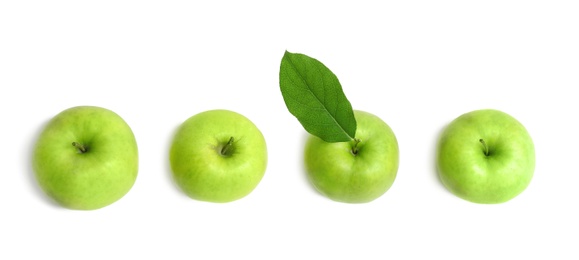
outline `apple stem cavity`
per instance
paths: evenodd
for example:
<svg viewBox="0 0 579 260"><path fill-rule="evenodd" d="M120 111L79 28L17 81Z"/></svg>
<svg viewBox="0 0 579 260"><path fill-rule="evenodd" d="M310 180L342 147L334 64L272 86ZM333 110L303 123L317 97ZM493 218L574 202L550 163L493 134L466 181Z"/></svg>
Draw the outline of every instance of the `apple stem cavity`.
<svg viewBox="0 0 579 260"><path fill-rule="evenodd" d="M485 141L483 139L479 139L479 142L481 142L484 148L484 152L485 156L489 156L489 151L488 146L487 146Z"/></svg>
<svg viewBox="0 0 579 260"><path fill-rule="evenodd" d="M72 142L72 145L77 148L80 153L86 153L88 149L87 148L85 145L75 142Z"/></svg>
<svg viewBox="0 0 579 260"><path fill-rule="evenodd" d="M362 141L360 139L356 138L354 138L354 144L352 148L351 152L355 157L358 153L358 146L357 148L358 144Z"/></svg>
<svg viewBox="0 0 579 260"><path fill-rule="evenodd" d="M234 137L230 137L229 141L223 146L220 152L221 155L223 156L227 156L231 155L231 152L234 140Z"/></svg>

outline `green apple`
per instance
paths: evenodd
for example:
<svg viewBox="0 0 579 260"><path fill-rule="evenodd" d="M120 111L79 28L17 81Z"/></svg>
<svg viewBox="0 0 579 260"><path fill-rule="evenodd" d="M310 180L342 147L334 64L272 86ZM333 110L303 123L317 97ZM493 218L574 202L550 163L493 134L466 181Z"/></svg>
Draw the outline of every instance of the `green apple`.
<svg viewBox="0 0 579 260"><path fill-rule="evenodd" d="M473 111L462 115L451 122L445 129L441 135L437 149L437 166L439 175L442 182L451 192L459 197L472 202L490 204L506 202L521 193L529 184L533 176L535 164L535 155L533 142L529 134L523 125L513 117L501 111L488 109Z"/></svg>
<svg viewBox="0 0 579 260"><path fill-rule="evenodd" d="M332 143L326 142L316 136L310 135L305 147L305 163L307 175L312 184L319 192L333 200L350 203L362 203L371 201L381 196L392 186L397 174L399 159L399 152L397 140L391 128L377 116L366 112L354 110L354 115L357 123L356 140L349 142L342 142Z"/></svg>
<svg viewBox="0 0 579 260"><path fill-rule="evenodd" d="M138 151L136 141L132 131L125 121L117 114L105 108L90 106L80 106L64 110L49 121L39 136L34 149L32 163L36 178L43 191L64 207L72 209L89 210L101 208L111 204L125 195L131 188L136 180L138 169Z"/></svg>
<svg viewBox="0 0 579 260"><path fill-rule="evenodd" d="M264 175L267 164L267 152L265 139L261 132L249 119L238 113L227 110L211 110L194 115L181 124L174 137L170 150L170 163L174 179L180 188L191 198L203 201L216 202L230 202L241 198L252 192L259 183Z"/></svg>

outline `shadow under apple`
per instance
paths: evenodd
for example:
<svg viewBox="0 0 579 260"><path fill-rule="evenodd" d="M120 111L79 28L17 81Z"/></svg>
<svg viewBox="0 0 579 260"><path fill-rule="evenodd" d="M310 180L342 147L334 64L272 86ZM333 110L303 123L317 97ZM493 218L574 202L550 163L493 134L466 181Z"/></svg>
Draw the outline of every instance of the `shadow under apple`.
<svg viewBox="0 0 579 260"><path fill-rule="evenodd" d="M432 153L434 155L431 161L432 163L431 169L432 167L433 171L433 173L440 187L450 194L452 194L444 185L440 177L437 159L438 161L438 149L440 145L440 140L442 135L444 131L448 126L449 122L448 122L444 124L438 130L436 135L435 135L433 148Z"/></svg>
<svg viewBox="0 0 579 260"><path fill-rule="evenodd" d="M307 183L308 187L310 187L311 191L321 197L323 197L327 199L321 192L319 192L310 180L307 171L304 158L304 151L306 143L310 137L310 133L303 131L302 132L300 140L300 149L296 150L298 151L298 156L295 157L299 159L298 160L297 165L301 165L301 168L302 174L301 174L303 182Z"/></svg>
<svg viewBox="0 0 579 260"><path fill-rule="evenodd" d="M47 195L42 189L38 183L36 179L35 173L32 164L36 143L40 135L50 120L45 120L33 133L33 138L29 138L29 143L26 144L27 149L26 150L26 159L23 163L26 170L26 178L30 186L33 193L37 195L37 197L43 201L47 204L55 208L64 209L54 200Z"/></svg>
<svg viewBox="0 0 579 260"><path fill-rule="evenodd" d="M168 139L166 142L164 154L166 155L164 162L164 166L168 182L173 186L173 190L178 193L184 198L190 199L182 190L177 183L177 182L174 177L171 166L170 159L170 152L171 148L174 138L178 131L181 124L177 124L173 127Z"/></svg>

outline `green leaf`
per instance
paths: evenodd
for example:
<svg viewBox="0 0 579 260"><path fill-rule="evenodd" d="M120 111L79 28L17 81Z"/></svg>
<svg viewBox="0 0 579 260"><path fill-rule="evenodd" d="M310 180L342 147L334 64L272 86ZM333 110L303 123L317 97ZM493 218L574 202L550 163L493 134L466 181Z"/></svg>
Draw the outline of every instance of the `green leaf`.
<svg viewBox="0 0 579 260"><path fill-rule="evenodd" d="M335 74L330 71L327 67L317 60L302 54L291 53L286 51L281 62L279 78L282 95L288 109L299 121L307 132L318 137L327 142L343 142L353 140L355 136L356 128L356 123L351 104L347 99Z"/></svg>

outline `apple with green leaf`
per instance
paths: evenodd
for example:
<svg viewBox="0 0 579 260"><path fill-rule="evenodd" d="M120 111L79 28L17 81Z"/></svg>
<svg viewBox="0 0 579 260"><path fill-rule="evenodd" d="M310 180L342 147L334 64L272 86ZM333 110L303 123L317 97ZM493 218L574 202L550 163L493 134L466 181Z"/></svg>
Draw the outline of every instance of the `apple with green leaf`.
<svg viewBox="0 0 579 260"><path fill-rule="evenodd" d="M286 51L282 59L279 78L282 95L290 113L295 116L310 135L305 147L304 157L306 172L309 180L318 191L332 200L350 203L363 203L372 201L383 195L392 185L396 177L399 160L399 152L397 140L391 128L378 117L370 113L354 110L344 94L338 79L327 67L317 60L302 54L291 53Z"/></svg>
<svg viewBox="0 0 579 260"><path fill-rule="evenodd" d="M533 177L535 164L535 153L533 141L525 127L513 117L501 111L490 109L482 109L463 114L451 122L442 132L437 149L437 165L440 178L443 184L455 195L471 202L489 204L501 203L511 200L525 190Z"/></svg>
<svg viewBox="0 0 579 260"><path fill-rule="evenodd" d="M251 193L258 185L265 173L267 162L267 152L265 139L260 130L245 116L229 110L209 110L192 116L180 125L173 139L170 151L170 163L174 179L185 194L194 199L212 202L230 202L244 197Z"/></svg>
<svg viewBox="0 0 579 260"><path fill-rule="evenodd" d="M119 115L105 108L90 106L79 106L64 110L51 119L41 133L35 145L32 162L34 172L40 186L44 192L62 206L72 209L89 210L101 208L111 204L124 196L132 187L136 179L138 171L138 152L136 140L130 127Z"/></svg>

